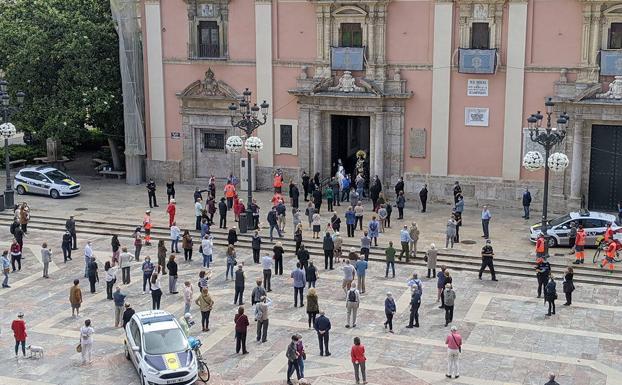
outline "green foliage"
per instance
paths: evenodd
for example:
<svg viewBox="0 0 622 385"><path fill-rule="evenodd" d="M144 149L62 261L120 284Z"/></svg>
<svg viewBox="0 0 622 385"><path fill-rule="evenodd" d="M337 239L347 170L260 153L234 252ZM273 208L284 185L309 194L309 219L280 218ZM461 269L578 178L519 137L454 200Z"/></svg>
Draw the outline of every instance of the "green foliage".
<svg viewBox="0 0 622 385"><path fill-rule="evenodd" d="M35 157L39 157L46 156L45 150L41 147L28 145L20 145L14 144L9 146L9 152L10 160L26 159L30 164ZM4 147L0 151L0 167L4 167L5 163L4 152Z"/></svg>
<svg viewBox="0 0 622 385"><path fill-rule="evenodd" d="M19 130L32 132L43 143L47 137L56 137L69 146L78 147L92 138L86 126L98 127L103 134L123 138L123 117L118 52L118 38L110 13L109 0L0 0L0 68L4 69L12 93L22 90L27 94L24 109L12 119Z"/></svg>

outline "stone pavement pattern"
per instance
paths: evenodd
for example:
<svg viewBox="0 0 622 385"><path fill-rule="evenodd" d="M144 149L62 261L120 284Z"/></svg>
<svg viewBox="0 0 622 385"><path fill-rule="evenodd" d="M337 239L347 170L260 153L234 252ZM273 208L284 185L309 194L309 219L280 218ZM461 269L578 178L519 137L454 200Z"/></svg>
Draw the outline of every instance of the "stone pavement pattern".
<svg viewBox="0 0 622 385"><path fill-rule="evenodd" d="M224 250L218 250L215 256L214 276L210 282L210 291L216 302L210 321L210 333L199 333L215 384L284 384L286 367L285 350L291 334L297 332L303 335L308 359L305 365L306 376L315 384L350 384L354 382L349 354L352 338L359 335L367 348L369 384L466 384L489 385L541 384L549 371L558 372L560 385L622 385L622 343L618 324L620 289L578 284L572 307L562 307L561 283L557 317L546 319L544 304L535 298L536 280L500 276L500 282L479 281L473 273L453 272L457 297L454 319L465 341L461 362L461 378L450 381L444 377L446 366L444 312L436 307L436 282L425 278L420 329L407 329L409 293L405 283L413 267L397 266L397 279L384 279L384 263L371 263L367 278L367 293L363 295L356 329L344 329L346 312L339 268L331 272L320 271L318 286L320 306L331 320L331 358L319 357L316 334L307 328L305 308L294 309L289 274L294 264L294 256L286 255L285 276L274 278L268 343L258 344L254 341L254 322L250 326L247 340L250 355L234 355L233 316L237 308L232 304L233 284L224 280ZM113 304L105 299L105 284L99 284L97 294L88 294L88 282L82 278L84 265L81 251L75 252L73 261L63 265L59 246L60 233L31 229L27 239L23 271L11 274L11 289L0 290L0 357L0 384L80 384L104 381L114 384L138 384L139 380L132 366L123 356L122 330L113 328ZM146 200L142 188L108 183L97 185L77 199L55 201L28 196L34 214L66 216L75 208L84 207L90 210L78 212L86 217L127 222L132 218L140 218ZM28 343L45 346L44 359L14 359L10 322L19 311L24 311L28 329ZM96 330L93 365L82 367L74 346L78 343L78 329L86 317L92 318ZM132 284L122 286L134 308L141 311L151 307L150 295L141 295L140 265L132 266ZM382 326L384 321L383 302L387 289L394 293L399 311L394 321L396 334L386 333ZM80 278L84 299L81 318L71 318L67 292L74 278ZM80 248L89 239L93 241L95 253L101 263L111 255L109 237L79 234ZM248 302L255 278L261 275L260 266L253 265L249 250L238 250L239 261L244 261L248 279L244 302ZM48 281L41 278L39 244L47 240L53 248L54 262ZM196 286L200 262L196 255L191 264L180 260L180 283L188 279ZM181 316L183 302L180 295L163 295L162 308ZM193 218L188 202L180 210L183 225L191 225ZM180 186L177 200L183 202L182 196L190 197L192 189ZM154 210L157 221L165 221L163 201L159 212ZM8 247L8 229L4 229L0 247ZM524 240L516 240L515 253L521 253L519 244L528 245ZM141 254L155 256L154 246L144 250ZM128 234L121 234L121 243L130 246ZM192 311L195 320L200 320L198 309L193 304ZM318 256L314 256L317 265L323 267ZM165 278L162 291L168 292Z"/></svg>

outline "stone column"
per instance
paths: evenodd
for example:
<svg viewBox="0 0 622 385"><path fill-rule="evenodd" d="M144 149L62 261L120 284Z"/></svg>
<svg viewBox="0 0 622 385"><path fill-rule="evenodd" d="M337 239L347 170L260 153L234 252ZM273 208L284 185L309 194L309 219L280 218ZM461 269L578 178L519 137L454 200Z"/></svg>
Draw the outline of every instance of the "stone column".
<svg viewBox="0 0 622 385"><path fill-rule="evenodd" d="M384 165L384 127L385 117L383 112L379 112L375 114L375 121L374 144L375 142L374 151L374 175L377 175L384 185L383 173ZM373 174L369 176L373 178Z"/></svg>
<svg viewBox="0 0 622 385"><path fill-rule="evenodd" d="M312 133L313 149L313 170L310 170L309 174L312 176L317 172L322 172L322 145L321 140L322 136L321 121L321 112L318 110L312 110L310 118L310 129Z"/></svg>
<svg viewBox="0 0 622 385"><path fill-rule="evenodd" d="M578 118L574 120L574 125L572 139L571 179L570 184L570 195L571 199L581 199L582 173L583 145L583 127L584 123L583 119Z"/></svg>
<svg viewBox="0 0 622 385"><path fill-rule="evenodd" d="M256 80L257 84L256 99L258 105L264 100L268 101L270 104L268 119L265 125L261 126L257 129L257 135L263 142L264 150L259 153L257 159L258 163L257 166L272 167L274 160L274 138L273 115L273 83L272 60L272 0L255 0L255 24L256 58Z"/></svg>

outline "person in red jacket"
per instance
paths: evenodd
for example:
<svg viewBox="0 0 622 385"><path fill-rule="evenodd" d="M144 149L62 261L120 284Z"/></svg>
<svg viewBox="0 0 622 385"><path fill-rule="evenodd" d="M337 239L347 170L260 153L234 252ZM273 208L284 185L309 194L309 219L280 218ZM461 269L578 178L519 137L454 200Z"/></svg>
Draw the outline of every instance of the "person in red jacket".
<svg viewBox="0 0 622 385"><path fill-rule="evenodd" d="M278 171L277 173L275 173L273 182L274 192L279 194L282 192L283 178L282 173L281 175Z"/></svg>
<svg viewBox="0 0 622 385"><path fill-rule="evenodd" d="M607 266L609 266L609 273L612 274L614 269L614 258L616 254L616 252L617 246L615 241L614 240L610 240L605 250L605 256L601 262L600 267L603 268Z"/></svg>
<svg viewBox="0 0 622 385"><path fill-rule="evenodd" d="M545 239L543 234L541 233L538 237L536 243L536 258L544 258L545 254Z"/></svg>
<svg viewBox="0 0 622 385"><path fill-rule="evenodd" d="M584 264L584 253L586 233L582 225L579 225L577 232L575 243L575 252L576 260L572 264Z"/></svg>
<svg viewBox="0 0 622 385"><path fill-rule="evenodd" d="M24 315L21 311L17 316L17 319L13 320L11 325L11 329L13 330L15 341L15 356L18 357L18 348L21 343L22 352L25 358L26 352L25 346L27 334L26 331L26 327L24 319Z"/></svg>
<svg viewBox="0 0 622 385"><path fill-rule="evenodd" d="M235 328L236 348L236 355L240 350L240 346L242 349L242 354L248 354L248 351L246 349L246 341L247 329L249 325L248 317L244 313L244 307L240 306L237 313L234 317Z"/></svg>
<svg viewBox="0 0 622 385"><path fill-rule="evenodd" d="M362 345L359 337L355 337L353 340L354 344L351 349L351 359L353 364L356 383L358 384L360 383L359 372L359 367L362 375L363 384L367 384L366 377L365 363L366 361L365 353L365 349L364 345Z"/></svg>
<svg viewBox="0 0 622 385"><path fill-rule="evenodd" d="M176 203L174 198L171 198L167 207L166 212L168 213L169 217L169 226L170 228L175 221L176 207Z"/></svg>

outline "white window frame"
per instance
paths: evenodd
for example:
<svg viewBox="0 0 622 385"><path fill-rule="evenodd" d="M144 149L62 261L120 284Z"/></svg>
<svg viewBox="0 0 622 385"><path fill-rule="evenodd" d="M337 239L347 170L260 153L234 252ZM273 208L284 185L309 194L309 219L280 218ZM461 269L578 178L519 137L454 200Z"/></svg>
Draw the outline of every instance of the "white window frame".
<svg viewBox="0 0 622 385"><path fill-rule="evenodd" d="M282 154L297 155L298 135L298 120L292 119L274 119L275 134L276 144L275 149L276 154ZM281 147L281 125L292 125L292 148L287 148Z"/></svg>

